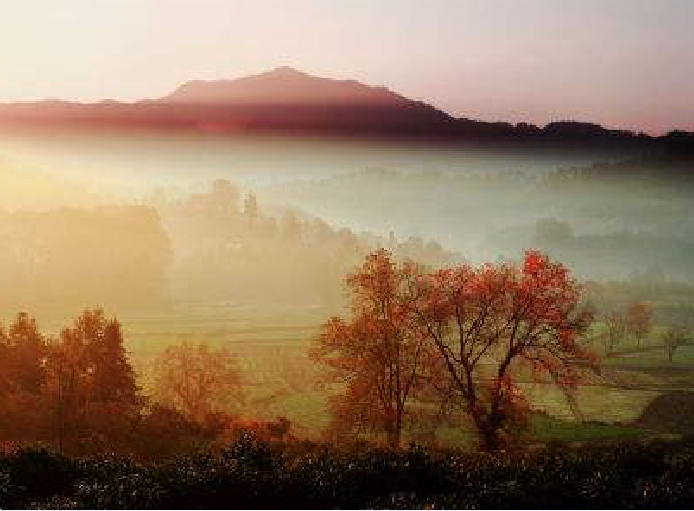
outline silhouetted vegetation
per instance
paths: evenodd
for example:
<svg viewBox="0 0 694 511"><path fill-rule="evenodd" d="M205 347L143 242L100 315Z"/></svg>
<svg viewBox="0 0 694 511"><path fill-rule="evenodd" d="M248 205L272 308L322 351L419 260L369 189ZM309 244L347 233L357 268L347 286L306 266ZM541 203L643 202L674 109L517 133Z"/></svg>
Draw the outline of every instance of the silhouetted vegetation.
<svg viewBox="0 0 694 511"><path fill-rule="evenodd" d="M415 446L400 452L390 452L363 446L355 451L339 451L317 444L271 443L257 440L253 435L244 435L217 453L185 456L164 464L142 465L128 459L109 456L74 460L40 450L26 450L0 457L0 503L3 507L192 509L219 508L325 508L463 508L467 509L546 508L687 508L694 497L694 446L690 440L675 442L653 441L590 445L578 448L554 447L533 452L490 455L430 452Z"/></svg>

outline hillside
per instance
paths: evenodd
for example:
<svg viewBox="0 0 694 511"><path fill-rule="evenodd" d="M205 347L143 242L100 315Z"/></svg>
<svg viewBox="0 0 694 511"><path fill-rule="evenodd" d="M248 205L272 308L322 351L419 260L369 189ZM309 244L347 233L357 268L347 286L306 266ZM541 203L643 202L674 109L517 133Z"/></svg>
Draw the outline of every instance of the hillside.
<svg viewBox="0 0 694 511"><path fill-rule="evenodd" d="M158 102L175 103L220 104L315 104L324 105L347 104L367 104L375 106L392 105L401 106L407 104L409 100L383 87L373 87L351 80L337 80L312 76L289 67L279 67L271 71L230 80L204 81L197 80L188 82L180 86L170 94L158 100Z"/></svg>
<svg viewBox="0 0 694 511"><path fill-rule="evenodd" d="M621 130L611 130L593 123L573 121L556 121L541 127L525 123L488 122L454 117L426 103L406 98L384 87L376 87L349 80L337 80L313 76L288 67L282 67L260 74L229 80L205 81L188 81L164 97L131 103L108 101L85 104L54 100L0 105L0 129L17 127L106 128L181 130L240 133L260 133L375 136L403 137L408 136L443 138L454 141L537 144L572 148L603 146L644 149L660 146L677 136L681 142L683 134L654 137ZM686 144L692 146L692 135L684 134Z"/></svg>

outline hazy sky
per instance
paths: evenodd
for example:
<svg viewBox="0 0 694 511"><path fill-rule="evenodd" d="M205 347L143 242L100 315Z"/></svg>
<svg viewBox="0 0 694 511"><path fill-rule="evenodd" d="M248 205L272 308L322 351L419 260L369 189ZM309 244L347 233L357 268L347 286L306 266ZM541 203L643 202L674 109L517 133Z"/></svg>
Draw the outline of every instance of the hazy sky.
<svg viewBox="0 0 694 511"><path fill-rule="evenodd" d="M236 77L286 64L322 76L349 78L388 87L413 98L422 99L456 115L478 118L543 123L555 119L573 118L657 132L676 127L694 130L694 1L686 0L331 0L0 0L0 101L53 97L84 100L108 98L129 100L163 95L188 79Z"/></svg>

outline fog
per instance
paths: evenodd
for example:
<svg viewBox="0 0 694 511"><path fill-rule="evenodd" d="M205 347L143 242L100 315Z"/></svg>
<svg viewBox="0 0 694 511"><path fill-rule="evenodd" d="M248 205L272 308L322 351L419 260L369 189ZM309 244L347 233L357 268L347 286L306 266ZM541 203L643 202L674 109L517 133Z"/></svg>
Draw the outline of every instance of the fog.
<svg viewBox="0 0 694 511"><path fill-rule="evenodd" d="M591 346L602 354L606 317L624 313L632 303L647 302L656 326L642 353L661 353L661 330L672 325L690 329L694 323L694 182L690 176L691 162L633 153L532 151L521 147L498 149L413 142L304 139L183 135L19 132L0 135L0 332L21 310L38 319L41 331L68 344L71 336L62 331L87 308L99 307L122 322L124 343L144 394L158 403L156 376L162 357L197 357L211 365L218 355L206 349L232 350L247 399L241 415L267 421L288 417L297 436L316 439L326 429L328 394L315 388L319 369L307 357L309 346L329 316L351 314L345 279L375 248L387 248L397 261L414 260L429 268L520 259L525 249L538 248L565 264L585 287L598 321ZM615 366L595 387L582 388L578 397L589 418L601 420L632 420L642 411L647 396L632 388L616 391L624 402L617 408L605 405L602 392L626 378L649 384L651 376ZM574 411L552 392L527 384L535 406L563 419L575 420ZM11 418L6 421L14 432L20 422ZM171 453L181 452L172 436ZM683 345L677 357L690 356Z"/></svg>
<svg viewBox="0 0 694 511"><path fill-rule="evenodd" d="M169 307L179 302L298 303L332 306L343 303L342 277L369 251L381 246L433 266L464 260L476 263L518 258L526 248L539 248L564 261L581 279L603 281L632 279L644 274L661 281L691 282L694 277L694 210L691 181L676 169L659 170L654 162L634 153L534 150L519 147L495 149L417 141L299 138L189 134L33 131L0 133L0 221L6 249L2 268L3 308L67 307L97 303L123 310Z"/></svg>
<svg viewBox="0 0 694 511"><path fill-rule="evenodd" d="M0 130L0 155L24 165L34 165L57 176L81 179L96 187L133 195L154 186L179 186L200 185L218 178L225 178L241 185L257 186L303 179L317 179L375 168L384 168L407 172L436 172L451 173L516 171L525 172L546 172L562 166L587 165L595 161L616 160L629 154L622 151L589 152L577 150L571 153L548 150L540 152L525 150L521 147L491 150L472 145L456 145L414 140L404 142L392 139L365 140L345 137L334 138L232 135L209 133L161 133L146 131L131 133L116 131L61 131L35 128L31 129Z"/></svg>

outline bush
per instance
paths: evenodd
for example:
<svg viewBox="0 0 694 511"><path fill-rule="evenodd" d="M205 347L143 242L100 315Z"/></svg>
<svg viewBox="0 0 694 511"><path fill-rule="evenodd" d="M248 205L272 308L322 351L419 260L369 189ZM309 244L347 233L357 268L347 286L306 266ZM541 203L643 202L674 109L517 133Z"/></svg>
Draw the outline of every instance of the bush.
<svg viewBox="0 0 694 511"><path fill-rule="evenodd" d="M162 464L141 464L116 456L72 460L41 450L23 451L0 458L0 506L5 507L117 508L468 508L675 508L688 507L694 498L694 443L690 440L587 444L578 448L559 446L531 452L492 455L452 452L430 452L416 446L397 452L374 449L350 452L316 444L267 442L246 434L221 452L183 456Z"/></svg>

